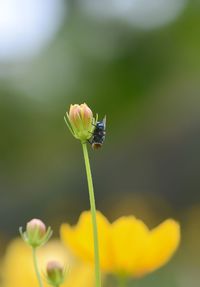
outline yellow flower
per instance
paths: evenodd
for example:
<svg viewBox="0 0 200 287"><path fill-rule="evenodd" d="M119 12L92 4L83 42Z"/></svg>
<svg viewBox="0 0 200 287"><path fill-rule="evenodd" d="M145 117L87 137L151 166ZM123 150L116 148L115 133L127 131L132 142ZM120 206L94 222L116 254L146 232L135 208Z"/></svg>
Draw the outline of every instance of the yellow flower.
<svg viewBox="0 0 200 287"><path fill-rule="evenodd" d="M155 228L151 230L140 220L137 219L133 216L122 217L118 219L111 224L100 212L97 212L97 218L100 254L100 264L103 271L119 274L125 274L130 276L139 277L151 272L166 264L174 253L178 246L180 241L180 227L178 223L172 219L166 220ZM66 223L61 226L61 238L65 244L71 248L74 253L82 259L93 262L94 255L93 254L92 227L90 211L82 213L76 226L72 227Z"/></svg>
<svg viewBox="0 0 200 287"><path fill-rule="evenodd" d="M38 284L34 270L33 265L32 255L31 248L24 243L21 239L14 239L10 244L7 249L3 263L3 283L2 287L33 287L38 286ZM52 240L44 246L39 249L37 253L38 255L39 267L41 274L45 272L48 261L56 260L69 269L69 272L67 273L65 282L60 287L94 287L94 283L93 270L89 265L81 263L74 259L60 242L59 240ZM44 276L42 276L43 280L44 287L49 287Z"/></svg>

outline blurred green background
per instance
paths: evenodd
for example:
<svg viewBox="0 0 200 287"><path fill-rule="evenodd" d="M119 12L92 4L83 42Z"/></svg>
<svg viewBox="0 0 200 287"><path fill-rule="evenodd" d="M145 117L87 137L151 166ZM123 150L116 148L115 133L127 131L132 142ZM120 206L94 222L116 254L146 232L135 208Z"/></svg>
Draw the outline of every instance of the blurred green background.
<svg viewBox="0 0 200 287"><path fill-rule="evenodd" d="M33 217L39 217L52 226L57 236L61 222L68 221L74 224L82 210L89 209L89 203L83 158L80 144L71 135L64 124L63 117L71 104L86 102L100 118L107 116L107 132L105 144L100 151L89 150L93 172L97 206L110 220L125 214L133 214L142 219L151 227L168 217L173 217L181 222L182 230L182 245L170 264L157 272L135 283L135 286L169 286L199 286L200 254L200 184L199 177L200 155L199 151L200 141L200 4L199 0L141 0L114 0L110 1L86 0L62 0L28 1L1 0L0 5L0 128L1 132L0 149L0 225L1 253L4 254L5 248L10 239L18 235L18 226L23 225Z"/></svg>

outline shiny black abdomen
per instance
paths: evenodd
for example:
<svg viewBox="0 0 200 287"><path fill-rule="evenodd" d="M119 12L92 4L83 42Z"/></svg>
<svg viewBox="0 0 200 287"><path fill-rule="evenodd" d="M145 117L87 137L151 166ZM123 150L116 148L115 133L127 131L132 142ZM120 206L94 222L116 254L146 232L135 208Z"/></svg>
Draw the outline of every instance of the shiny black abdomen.
<svg viewBox="0 0 200 287"><path fill-rule="evenodd" d="M101 122L97 122L96 126L93 132L93 137L91 143L93 145L97 144L98 145L102 145L105 139L105 133L106 135L105 129L105 125L103 121Z"/></svg>

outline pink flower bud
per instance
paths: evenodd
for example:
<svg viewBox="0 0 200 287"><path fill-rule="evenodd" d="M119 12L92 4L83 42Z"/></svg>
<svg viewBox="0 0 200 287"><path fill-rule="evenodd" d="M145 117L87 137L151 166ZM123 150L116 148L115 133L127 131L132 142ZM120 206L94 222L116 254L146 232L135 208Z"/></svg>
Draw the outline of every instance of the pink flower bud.
<svg viewBox="0 0 200 287"><path fill-rule="evenodd" d="M85 103L80 105L76 104L70 106L69 115L67 112L67 115L69 123L69 127L76 138L82 140L82 141L87 140L92 137L91 136L94 128L93 123L94 121L93 114L90 108Z"/></svg>
<svg viewBox="0 0 200 287"><path fill-rule="evenodd" d="M45 244L46 244L52 235L53 231L52 231L51 227L48 227L46 231L46 225L39 219L33 219L27 223L26 226L26 230L24 233L22 227L19 228L19 231L22 238L27 244L34 248L36 248Z"/></svg>
<svg viewBox="0 0 200 287"><path fill-rule="evenodd" d="M64 273L63 265L56 261L51 261L47 263L46 273L47 275L47 279L50 285L51 284L53 286L58 286L63 283L64 279L65 271Z"/></svg>
<svg viewBox="0 0 200 287"><path fill-rule="evenodd" d="M45 235L46 231L46 227L44 223L39 219L33 219L27 223L26 228L27 233L28 237L35 238L35 237L39 237L40 239Z"/></svg>

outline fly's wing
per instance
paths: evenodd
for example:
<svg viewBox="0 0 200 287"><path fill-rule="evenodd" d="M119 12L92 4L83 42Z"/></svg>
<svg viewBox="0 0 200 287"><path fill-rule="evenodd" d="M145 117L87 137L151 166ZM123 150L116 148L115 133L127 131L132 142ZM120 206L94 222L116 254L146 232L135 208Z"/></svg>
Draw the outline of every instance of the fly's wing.
<svg viewBox="0 0 200 287"><path fill-rule="evenodd" d="M105 115L102 121L104 125L105 130L106 128L106 115Z"/></svg>
<svg viewBox="0 0 200 287"><path fill-rule="evenodd" d="M92 125L95 126L96 126L96 125L98 121L98 115L97 113L95 118L93 117L92 121Z"/></svg>
<svg viewBox="0 0 200 287"><path fill-rule="evenodd" d="M95 123L94 122L95 126L98 121L98 114L96 114Z"/></svg>

